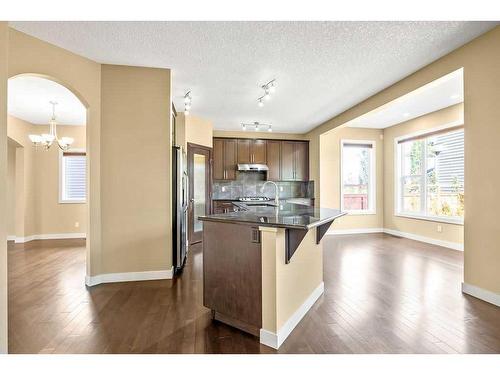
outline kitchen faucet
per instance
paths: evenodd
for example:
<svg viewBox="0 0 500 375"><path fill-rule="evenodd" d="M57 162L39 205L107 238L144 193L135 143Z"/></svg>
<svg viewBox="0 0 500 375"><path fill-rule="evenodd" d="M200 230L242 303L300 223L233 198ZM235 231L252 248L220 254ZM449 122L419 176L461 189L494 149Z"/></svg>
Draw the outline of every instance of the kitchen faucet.
<svg viewBox="0 0 500 375"><path fill-rule="evenodd" d="M275 204L278 208L279 204L279 192L278 185L273 181L266 181L261 188L261 192L265 192L264 191L265 186L269 183L273 184L275 187Z"/></svg>

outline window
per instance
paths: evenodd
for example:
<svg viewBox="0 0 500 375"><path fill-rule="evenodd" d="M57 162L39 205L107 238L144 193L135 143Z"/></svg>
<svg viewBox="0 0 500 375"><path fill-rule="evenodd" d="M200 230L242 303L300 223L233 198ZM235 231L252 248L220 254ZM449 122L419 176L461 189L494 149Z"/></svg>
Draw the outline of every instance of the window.
<svg viewBox="0 0 500 375"><path fill-rule="evenodd" d="M397 215L457 223L463 223L464 205L464 132L463 127L459 126L403 139L396 140L397 154L397 200L396 205Z"/></svg>
<svg viewBox="0 0 500 375"><path fill-rule="evenodd" d="M85 151L71 150L73 151L60 151L60 184L59 203L85 203L86 199L86 155Z"/></svg>
<svg viewBox="0 0 500 375"><path fill-rule="evenodd" d="M356 214L375 214L375 141L341 140L341 209Z"/></svg>

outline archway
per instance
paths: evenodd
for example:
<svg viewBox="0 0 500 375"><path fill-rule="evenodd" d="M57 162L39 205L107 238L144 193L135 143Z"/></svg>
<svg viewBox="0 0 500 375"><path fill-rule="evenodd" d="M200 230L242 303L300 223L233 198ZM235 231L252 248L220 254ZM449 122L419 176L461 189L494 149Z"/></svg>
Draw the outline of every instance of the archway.
<svg viewBox="0 0 500 375"><path fill-rule="evenodd" d="M45 133L50 116L46 116L45 120L41 120L40 106L42 101L46 109L50 111L49 100L63 101L57 105L58 121L60 125L76 125L74 126L56 126L60 135L65 136L69 133L76 133L76 128L84 128L82 136L73 136L76 140L68 150L81 152L88 149L90 137L87 129L90 106L80 93L69 85L57 78L43 74L33 73L14 74L10 79L8 88L9 102L9 122L14 117L12 111L18 110L17 115L24 113L25 119L20 119L27 123L31 116L34 125L32 129L34 134ZM46 178L51 180L51 186L45 186L45 190L50 190L48 199L40 198L44 204L38 202L37 216L40 216L40 211L49 212L53 210L57 221L66 221L66 225L35 225L35 229L23 228L25 235L21 236L16 233L16 242L27 242L38 239L49 239L90 237L90 216L88 210L90 197L88 193L90 164L85 156L84 186L86 191L85 203L61 199L61 187L63 183L61 177L61 162L69 155L60 149L56 166L53 157L50 164L51 175ZM21 88L20 95L24 85L24 94L32 95L28 98L34 103L33 113L29 113L25 108L13 108L11 101L14 87ZM28 153L33 152L33 143L20 133L7 135L23 145L24 157L28 159ZM88 276L90 268L90 247L88 239L85 245L86 249L85 254L86 272ZM42 159L47 159L48 153L39 150ZM79 210L75 209L80 204L84 204L85 210ZM57 141L50 147L54 150L58 150ZM37 180L45 182L45 175L41 179L39 171ZM78 116L71 116L71 110L78 112ZM60 98L48 98L55 93ZM42 221L48 217L46 215L36 220ZM70 131L66 131L61 128L74 128ZM77 231L67 228L72 225ZM54 179L54 174L58 175L56 183ZM7 127L12 132L13 125ZM81 212L76 219L76 211ZM25 202L27 206L34 202ZM48 97L43 97L44 93ZM28 106L31 101L27 101ZM76 117L77 121L73 121ZM39 208L43 206L43 210Z"/></svg>

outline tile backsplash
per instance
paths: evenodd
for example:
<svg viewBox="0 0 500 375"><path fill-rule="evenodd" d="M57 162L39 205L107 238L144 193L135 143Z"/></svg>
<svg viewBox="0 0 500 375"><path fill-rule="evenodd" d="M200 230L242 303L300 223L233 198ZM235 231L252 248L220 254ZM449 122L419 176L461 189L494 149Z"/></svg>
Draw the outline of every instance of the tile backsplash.
<svg viewBox="0 0 500 375"><path fill-rule="evenodd" d="M263 193L260 189L265 182L266 172L237 172L237 179L232 181L216 180L213 181L213 199L236 199L242 196L266 196L272 198L274 197L274 187L271 183L266 186ZM296 198L314 198L314 181L304 182L293 182L283 181L277 183L280 188L279 193L281 199Z"/></svg>

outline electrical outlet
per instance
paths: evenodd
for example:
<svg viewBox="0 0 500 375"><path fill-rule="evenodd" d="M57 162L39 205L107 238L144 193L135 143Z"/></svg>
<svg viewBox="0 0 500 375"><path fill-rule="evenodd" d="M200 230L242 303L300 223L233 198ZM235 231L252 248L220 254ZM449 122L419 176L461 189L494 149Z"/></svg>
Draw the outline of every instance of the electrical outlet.
<svg viewBox="0 0 500 375"><path fill-rule="evenodd" d="M225 192L226 191L226 187L224 186L222 186L221 189L222 192Z"/></svg>
<svg viewBox="0 0 500 375"><path fill-rule="evenodd" d="M437 232L441 233L442 231L442 225L437 225Z"/></svg>
<svg viewBox="0 0 500 375"><path fill-rule="evenodd" d="M74 226L76 227L74 228L79 228L80 227L80 223L79 222L75 222Z"/></svg>
<svg viewBox="0 0 500 375"><path fill-rule="evenodd" d="M282 192L283 190L283 186L279 186L279 191Z"/></svg>

